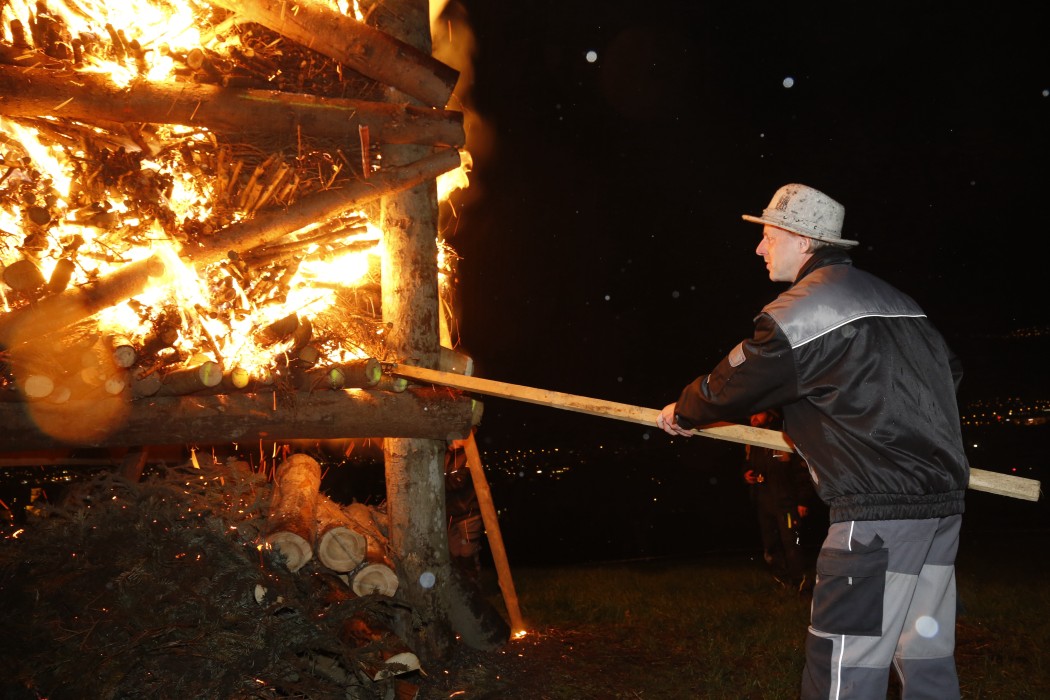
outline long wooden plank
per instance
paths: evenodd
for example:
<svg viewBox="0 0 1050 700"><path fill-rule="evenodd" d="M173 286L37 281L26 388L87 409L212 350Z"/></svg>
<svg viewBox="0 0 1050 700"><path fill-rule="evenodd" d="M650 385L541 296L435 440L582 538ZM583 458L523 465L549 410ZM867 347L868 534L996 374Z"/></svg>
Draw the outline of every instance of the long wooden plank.
<svg viewBox="0 0 1050 700"><path fill-rule="evenodd" d="M659 410L554 391L401 364L388 364L383 367L388 373L419 381L497 397L504 398L655 427ZM1037 480L984 470L971 467L969 489L1031 501L1039 501L1042 484ZM711 438L785 451L795 451L782 432L728 423L694 430L695 434Z"/></svg>

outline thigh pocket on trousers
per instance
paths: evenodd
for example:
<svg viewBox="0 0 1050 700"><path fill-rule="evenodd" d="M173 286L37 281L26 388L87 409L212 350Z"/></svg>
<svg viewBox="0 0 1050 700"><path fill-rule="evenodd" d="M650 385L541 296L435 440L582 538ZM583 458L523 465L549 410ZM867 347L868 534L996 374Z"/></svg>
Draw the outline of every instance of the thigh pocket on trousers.
<svg viewBox="0 0 1050 700"><path fill-rule="evenodd" d="M888 563L888 550L879 548L866 551L853 551L833 549L825 549L820 552L816 565L818 580L814 593L812 612L812 624L815 629L825 633L868 636L881 636L886 572Z"/></svg>

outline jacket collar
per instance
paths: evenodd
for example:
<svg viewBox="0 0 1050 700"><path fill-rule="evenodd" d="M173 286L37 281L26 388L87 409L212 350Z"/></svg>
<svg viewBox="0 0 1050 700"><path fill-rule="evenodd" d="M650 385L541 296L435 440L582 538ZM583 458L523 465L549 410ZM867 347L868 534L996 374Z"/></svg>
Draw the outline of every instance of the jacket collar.
<svg viewBox="0 0 1050 700"><path fill-rule="evenodd" d="M797 283L813 271L826 266L838 264L852 265L852 260L848 252L844 249L832 247L826 247L818 250L801 268L793 284Z"/></svg>

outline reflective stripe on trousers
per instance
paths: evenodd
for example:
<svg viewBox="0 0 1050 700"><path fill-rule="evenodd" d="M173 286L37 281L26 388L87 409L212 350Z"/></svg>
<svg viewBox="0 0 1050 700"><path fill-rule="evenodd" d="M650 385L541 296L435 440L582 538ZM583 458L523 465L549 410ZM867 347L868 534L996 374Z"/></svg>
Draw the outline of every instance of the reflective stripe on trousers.
<svg viewBox="0 0 1050 700"><path fill-rule="evenodd" d="M954 563L958 547L961 515L941 519L843 522L831 525L818 559L801 700L885 700L891 663L902 679L902 700L954 700L960 697L954 659L956 599Z"/></svg>

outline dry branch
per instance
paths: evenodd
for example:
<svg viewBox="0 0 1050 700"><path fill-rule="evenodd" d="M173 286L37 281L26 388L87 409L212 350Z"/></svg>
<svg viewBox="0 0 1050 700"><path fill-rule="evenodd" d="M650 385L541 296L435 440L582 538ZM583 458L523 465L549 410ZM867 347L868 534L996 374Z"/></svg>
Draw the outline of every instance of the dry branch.
<svg viewBox="0 0 1050 700"><path fill-rule="evenodd" d="M410 45L312 0L297 0L294 5L284 0L213 0L213 4L223 7L348 66L363 75L395 88L429 106L441 108L447 104L458 78L458 71Z"/></svg>
<svg viewBox="0 0 1050 700"><path fill-rule="evenodd" d="M240 90L204 84L136 81L126 88L119 88L102 75L40 68L30 70L0 65L0 114L11 117L61 117L87 122L154 123L200 126L219 132L295 133L298 128L306 135L331 137L350 142L357 140L360 127L365 127L377 142L461 146L465 143L462 113L392 104L254 89Z"/></svg>

